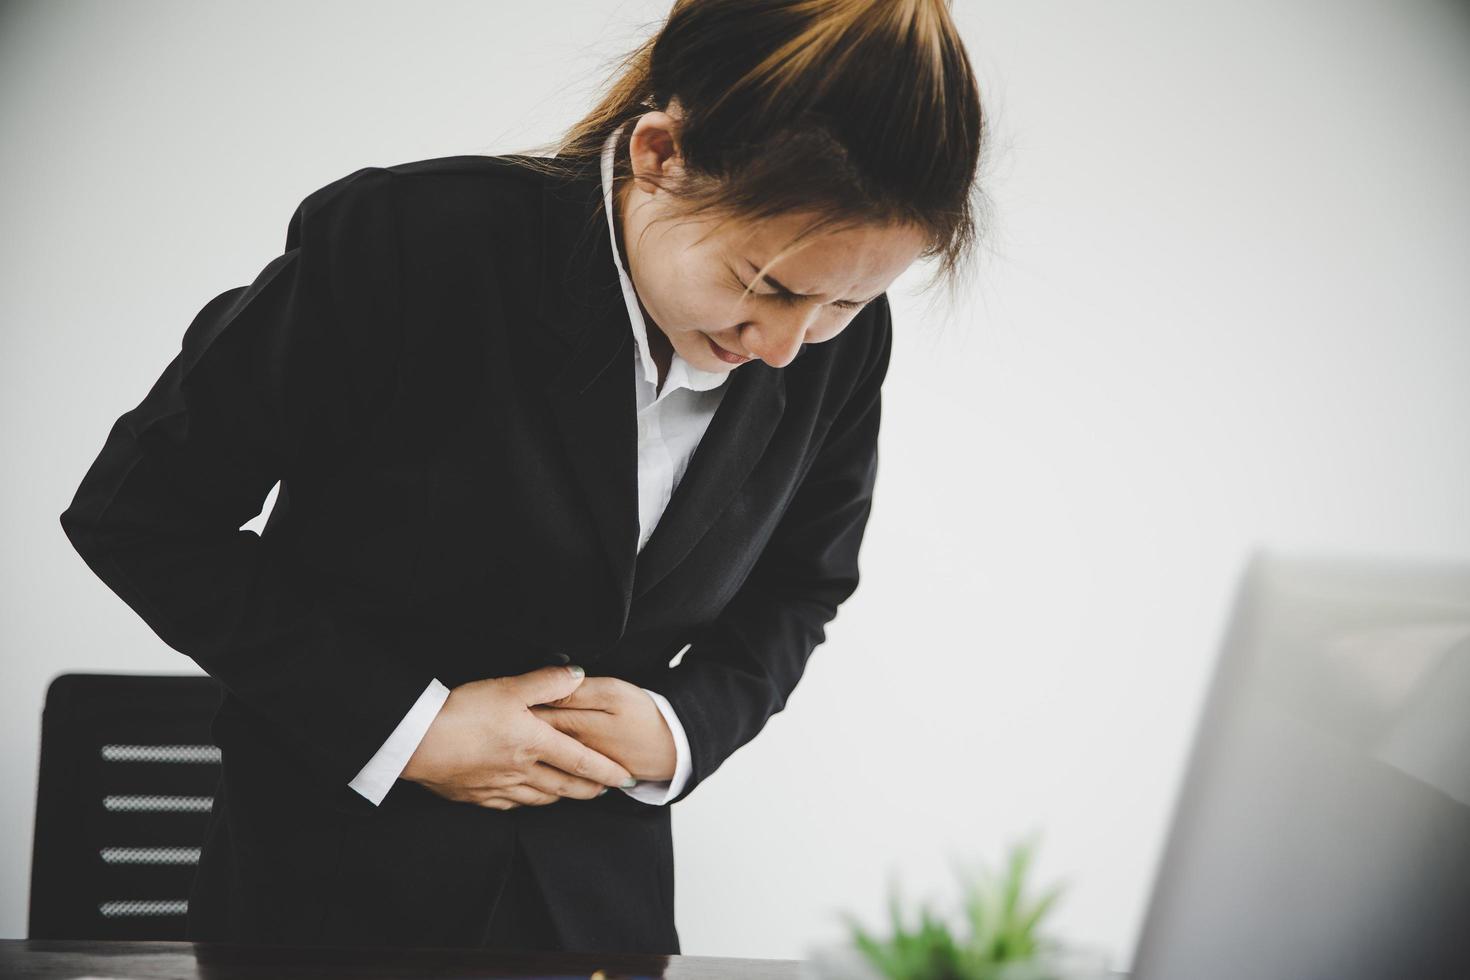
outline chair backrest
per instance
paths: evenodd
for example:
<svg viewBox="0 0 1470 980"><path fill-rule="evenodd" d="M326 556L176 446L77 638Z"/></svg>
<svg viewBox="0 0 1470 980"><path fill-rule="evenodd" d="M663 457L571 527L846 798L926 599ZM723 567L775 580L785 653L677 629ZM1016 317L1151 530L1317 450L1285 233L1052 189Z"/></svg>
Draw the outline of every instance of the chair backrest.
<svg viewBox="0 0 1470 980"><path fill-rule="evenodd" d="M187 901L220 774L220 753L211 736L211 723L224 689L211 676L66 674L56 676L48 687L43 716L30 897L28 934L30 939L185 939Z"/></svg>

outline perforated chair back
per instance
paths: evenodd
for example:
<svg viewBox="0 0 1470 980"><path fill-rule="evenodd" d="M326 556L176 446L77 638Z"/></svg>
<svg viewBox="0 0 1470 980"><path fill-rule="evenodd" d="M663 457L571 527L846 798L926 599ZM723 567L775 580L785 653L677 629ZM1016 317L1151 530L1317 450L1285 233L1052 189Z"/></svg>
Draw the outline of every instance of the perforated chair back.
<svg viewBox="0 0 1470 980"><path fill-rule="evenodd" d="M28 934L31 939L185 940L187 902L220 773L220 754L211 737L211 723L222 696L220 684L210 676L69 674L58 675L49 685L43 714L40 768L32 862Z"/></svg>

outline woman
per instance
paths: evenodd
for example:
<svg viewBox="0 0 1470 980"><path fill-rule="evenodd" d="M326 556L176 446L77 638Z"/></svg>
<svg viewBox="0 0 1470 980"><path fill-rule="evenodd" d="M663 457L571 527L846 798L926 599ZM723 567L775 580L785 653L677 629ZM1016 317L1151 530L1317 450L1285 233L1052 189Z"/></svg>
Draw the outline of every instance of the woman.
<svg viewBox="0 0 1470 980"><path fill-rule="evenodd" d="M603 101L556 145L556 155L457 156L358 170L306 196L289 224L286 248L254 281L206 303L148 396L117 421L61 523L88 565L168 642L220 681L224 695L212 729L224 767L188 911L192 938L256 943L477 946L678 953L669 811L785 705L826 625L858 584L858 557L876 476L880 397L893 339L885 289L919 256L936 256L951 274L972 243L982 116L975 80L943 0L678 0L660 32L631 55ZM279 480L279 496L262 534L241 530Z"/></svg>

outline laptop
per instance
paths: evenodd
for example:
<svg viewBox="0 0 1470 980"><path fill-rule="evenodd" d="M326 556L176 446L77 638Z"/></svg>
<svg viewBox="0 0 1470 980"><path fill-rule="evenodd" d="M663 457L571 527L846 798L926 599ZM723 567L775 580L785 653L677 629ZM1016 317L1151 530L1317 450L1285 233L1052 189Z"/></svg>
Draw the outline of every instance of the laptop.
<svg viewBox="0 0 1470 980"><path fill-rule="evenodd" d="M1470 563L1299 555L1257 550L1242 575L1135 951L1131 976L1138 980L1463 980L1470 977Z"/></svg>

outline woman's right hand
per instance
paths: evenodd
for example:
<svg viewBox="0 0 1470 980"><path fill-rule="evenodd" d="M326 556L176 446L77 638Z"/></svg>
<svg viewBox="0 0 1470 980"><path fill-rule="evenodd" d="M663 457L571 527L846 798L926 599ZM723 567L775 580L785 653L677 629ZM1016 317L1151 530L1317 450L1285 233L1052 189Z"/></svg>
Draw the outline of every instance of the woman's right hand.
<svg viewBox="0 0 1470 980"><path fill-rule="evenodd" d="M573 692L584 678L564 666L547 666L523 674L477 680L453 688L401 775L446 798L498 809L553 803L564 797L592 799L612 787L633 785L629 770L537 717L529 706L552 702Z"/></svg>

